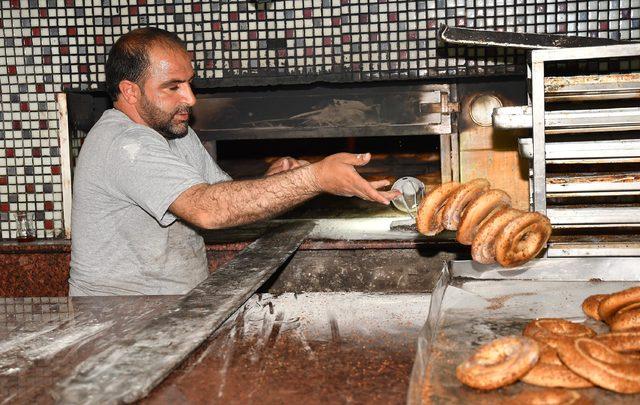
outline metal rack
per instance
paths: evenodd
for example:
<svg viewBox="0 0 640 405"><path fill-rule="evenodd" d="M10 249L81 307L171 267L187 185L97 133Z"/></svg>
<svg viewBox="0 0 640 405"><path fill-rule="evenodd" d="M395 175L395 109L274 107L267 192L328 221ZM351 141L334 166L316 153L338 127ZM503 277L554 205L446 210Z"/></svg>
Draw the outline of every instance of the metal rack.
<svg viewBox="0 0 640 405"><path fill-rule="evenodd" d="M640 140L634 131L640 130L640 105L633 102L640 99L640 73L552 77L546 76L545 63L552 62L583 61L604 58L630 58L640 56L640 43L606 46L536 50L531 52L528 69L530 84L530 106L498 108L493 112L494 126L501 129L532 128L532 137L519 140L521 155L530 159L531 204L533 209L548 216L555 228L621 228L640 227L640 208L639 204L617 203L621 199L640 195L640 172L626 170L621 164L640 162ZM546 256L637 256L640 251L640 243L596 242L550 243ZM606 163L608 170L604 173L580 173L571 167ZM547 174L548 163L561 168L560 173ZM589 106L595 104L595 108L587 109L577 106L576 101ZM569 108L557 103L572 103ZM577 197L581 204L572 203ZM548 204L551 198L555 204Z"/></svg>

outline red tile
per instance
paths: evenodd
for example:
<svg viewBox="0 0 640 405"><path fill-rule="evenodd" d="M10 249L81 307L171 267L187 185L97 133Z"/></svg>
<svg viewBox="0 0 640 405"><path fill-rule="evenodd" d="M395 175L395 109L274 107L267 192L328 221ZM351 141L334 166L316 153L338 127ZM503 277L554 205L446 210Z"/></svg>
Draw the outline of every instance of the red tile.
<svg viewBox="0 0 640 405"><path fill-rule="evenodd" d="M249 39L254 40L258 38L258 32L254 30L253 31L249 31Z"/></svg>
<svg viewBox="0 0 640 405"><path fill-rule="evenodd" d="M45 201L44 203L44 207L45 211L53 211L54 209L54 203L51 201Z"/></svg>
<svg viewBox="0 0 640 405"><path fill-rule="evenodd" d="M69 47L67 46L60 46L60 54L63 55L69 55Z"/></svg>
<svg viewBox="0 0 640 405"><path fill-rule="evenodd" d="M35 27L31 29L32 36L39 36L41 35L41 31L40 27Z"/></svg>
<svg viewBox="0 0 640 405"><path fill-rule="evenodd" d="M45 220L44 223L44 228L48 230L54 229L54 221L52 220Z"/></svg>
<svg viewBox="0 0 640 405"><path fill-rule="evenodd" d="M200 3L195 3L197 4L193 4L193 12L200 12L202 11L202 7Z"/></svg>
<svg viewBox="0 0 640 405"><path fill-rule="evenodd" d="M129 13L129 15L138 15L138 7L136 6L130 6L128 7Z"/></svg>
<svg viewBox="0 0 640 405"><path fill-rule="evenodd" d="M408 59L408 52L405 50L401 50L399 54L399 59L404 60Z"/></svg>
<svg viewBox="0 0 640 405"><path fill-rule="evenodd" d="M75 27L68 27L67 30L67 35L70 36L76 36L77 34L77 28Z"/></svg>
<svg viewBox="0 0 640 405"><path fill-rule="evenodd" d="M13 8L20 8L20 1L18 0L10 0L10 7Z"/></svg>
<svg viewBox="0 0 640 405"><path fill-rule="evenodd" d="M8 67L7 65L7 70L8 74L13 75L17 74L17 67L14 65L9 65Z"/></svg>
<svg viewBox="0 0 640 405"><path fill-rule="evenodd" d="M104 45L105 41L104 40L104 36L102 35L96 35L95 38L95 43L98 45Z"/></svg>
<svg viewBox="0 0 640 405"><path fill-rule="evenodd" d="M22 129L22 126L21 121L17 120L13 120L12 123L12 129L14 130L18 130Z"/></svg>
<svg viewBox="0 0 640 405"><path fill-rule="evenodd" d="M39 128L42 129L48 129L48 120L39 120Z"/></svg>
<svg viewBox="0 0 640 405"><path fill-rule="evenodd" d="M41 157L42 155L41 148L35 147L37 148L32 148L32 156L35 157Z"/></svg>
<svg viewBox="0 0 640 405"><path fill-rule="evenodd" d="M8 184L8 180L7 176L0 176L0 185L6 185Z"/></svg>
<svg viewBox="0 0 640 405"><path fill-rule="evenodd" d="M47 55L43 56L43 64L47 65L51 65L52 63L52 57L50 55Z"/></svg>
<svg viewBox="0 0 640 405"><path fill-rule="evenodd" d="M412 40L416 40L418 36L417 32L415 31L409 31L408 36L409 39Z"/></svg>
<svg viewBox="0 0 640 405"><path fill-rule="evenodd" d="M258 20L262 21L266 20L266 12L264 11L259 11L257 14Z"/></svg>
<svg viewBox="0 0 640 405"><path fill-rule="evenodd" d="M342 37L342 43L345 44L350 43L351 41L351 35L347 34L343 34Z"/></svg>
<svg viewBox="0 0 640 405"><path fill-rule="evenodd" d="M45 91L45 85L41 83L37 84L36 85L36 92L39 93L44 93Z"/></svg>
<svg viewBox="0 0 640 405"><path fill-rule="evenodd" d="M137 0L137 4L140 5L146 5L147 3L147 1L145 0Z"/></svg>
<svg viewBox="0 0 640 405"><path fill-rule="evenodd" d="M314 48L310 47L306 47L308 48L305 48L305 56L313 56L314 54Z"/></svg>
<svg viewBox="0 0 640 405"><path fill-rule="evenodd" d="M111 22L112 22L112 26L119 25L121 24L121 17L119 16L114 16L116 17L112 17Z"/></svg>
<svg viewBox="0 0 640 405"><path fill-rule="evenodd" d="M65 0L65 3L66 7L73 7L74 5L74 0Z"/></svg>
<svg viewBox="0 0 640 405"><path fill-rule="evenodd" d="M229 20L232 21L238 21L239 19L239 13L237 12L233 12L229 13Z"/></svg>
<svg viewBox="0 0 640 405"><path fill-rule="evenodd" d="M287 52L286 49L278 49L277 52L278 57L285 58L287 56Z"/></svg>
<svg viewBox="0 0 640 405"><path fill-rule="evenodd" d="M340 26L341 24L341 17L332 17L332 26Z"/></svg>
<svg viewBox="0 0 640 405"><path fill-rule="evenodd" d="M31 183L32 184L26 184L25 187L27 193L35 193L35 184Z"/></svg>
<svg viewBox="0 0 640 405"><path fill-rule="evenodd" d="M21 102L20 105L20 111L25 112L29 111L29 104L26 102Z"/></svg>
<svg viewBox="0 0 640 405"><path fill-rule="evenodd" d="M293 29L286 29L285 32L285 38L294 38L294 36L295 34Z"/></svg>
<svg viewBox="0 0 640 405"><path fill-rule="evenodd" d="M396 22L398 21L398 17L397 13L393 12L392 13L388 13L388 20L391 22Z"/></svg>
<svg viewBox="0 0 640 405"><path fill-rule="evenodd" d="M61 172L61 168L58 164L57 166L52 166L51 169L51 173L55 175L59 175Z"/></svg>
<svg viewBox="0 0 640 405"><path fill-rule="evenodd" d="M89 66L87 64L83 64L79 66L79 69L80 73L89 73Z"/></svg>
<svg viewBox="0 0 640 405"><path fill-rule="evenodd" d="M218 21L216 21L211 23L211 29L214 31L220 31L221 29L221 23Z"/></svg>
<svg viewBox="0 0 640 405"><path fill-rule="evenodd" d="M323 45L325 46L329 46L333 44L333 38L331 37L324 37L323 40Z"/></svg>
<svg viewBox="0 0 640 405"><path fill-rule="evenodd" d="M0 203L0 211L5 212L9 212L10 209L9 204L10 203Z"/></svg>
<svg viewBox="0 0 640 405"><path fill-rule="evenodd" d="M365 24L369 22L369 18L368 14L360 14L359 17L359 23L361 24Z"/></svg>
<svg viewBox="0 0 640 405"><path fill-rule="evenodd" d="M29 37L24 37L22 40L23 46L32 46L32 39Z"/></svg>
<svg viewBox="0 0 640 405"><path fill-rule="evenodd" d="M5 156L9 158L15 157L15 150L12 148L6 148L5 151Z"/></svg>
<svg viewBox="0 0 640 405"><path fill-rule="evenodd" d="M313 16L313 9L309 8L305 8L303 11L303 17L306 18L312 18Z"/></svg>
<svg viewBox="0 0 640 405"><path fill-rule="evenodd" d="M39 11L39 17L44 18L48 17L48 10L45 8L40 8Z"/></svg>

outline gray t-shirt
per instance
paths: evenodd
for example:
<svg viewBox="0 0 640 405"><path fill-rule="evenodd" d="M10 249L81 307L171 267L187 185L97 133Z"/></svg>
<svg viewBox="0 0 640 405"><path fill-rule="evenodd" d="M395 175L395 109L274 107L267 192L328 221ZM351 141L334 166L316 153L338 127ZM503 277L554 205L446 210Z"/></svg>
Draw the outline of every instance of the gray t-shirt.
<svg viewBox="0 0 640 405"><path fill-rule="evenodd" d="M112 109L106 111L87 136L76 164L74 175L72 220L72 246L70 280L70 295L151 295L184 294L208 276L208 268L203 238L190 226L169 212L168 208L182 192L197 184L227 181L231 178L216 165L191 128L185 137L168 141L153 129L135 123L120 111Z"/></svg>

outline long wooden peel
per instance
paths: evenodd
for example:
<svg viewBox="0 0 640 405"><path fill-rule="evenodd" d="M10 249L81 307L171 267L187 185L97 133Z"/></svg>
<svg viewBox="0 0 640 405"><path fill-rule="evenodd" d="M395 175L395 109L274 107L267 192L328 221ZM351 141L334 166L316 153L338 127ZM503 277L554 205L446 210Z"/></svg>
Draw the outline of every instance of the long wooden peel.
<svg viewBox="0 0 640 405"><path fill-rule="evenodd" d="M54 395L60 403L113 403L132 402L144 397L248 299L297 249L313 228L315 223L309 221L287 223L266 234L247 247L233 260L213 273L164 314L157 317L117 341L107 349L81 363L68 379L62 382Z"/></svg>

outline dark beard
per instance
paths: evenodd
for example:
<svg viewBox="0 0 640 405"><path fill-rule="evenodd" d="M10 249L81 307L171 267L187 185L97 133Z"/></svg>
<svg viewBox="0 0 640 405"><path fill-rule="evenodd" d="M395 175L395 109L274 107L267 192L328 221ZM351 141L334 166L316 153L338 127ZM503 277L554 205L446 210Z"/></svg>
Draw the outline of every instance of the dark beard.
<svg viewBox="0 0 640 405"><path fill-rule="evenodd" d="M175 115L179 113L187 113L191 116L192 108L185 105L178 106L176 109L169 113L165 112L153 104L143 95L142 111L140 113L141 116L149 126L161 134L166 140L181 138L187 135L188 131L188 121L182 122L178 124L174 124L172 121Z"/></svg>

